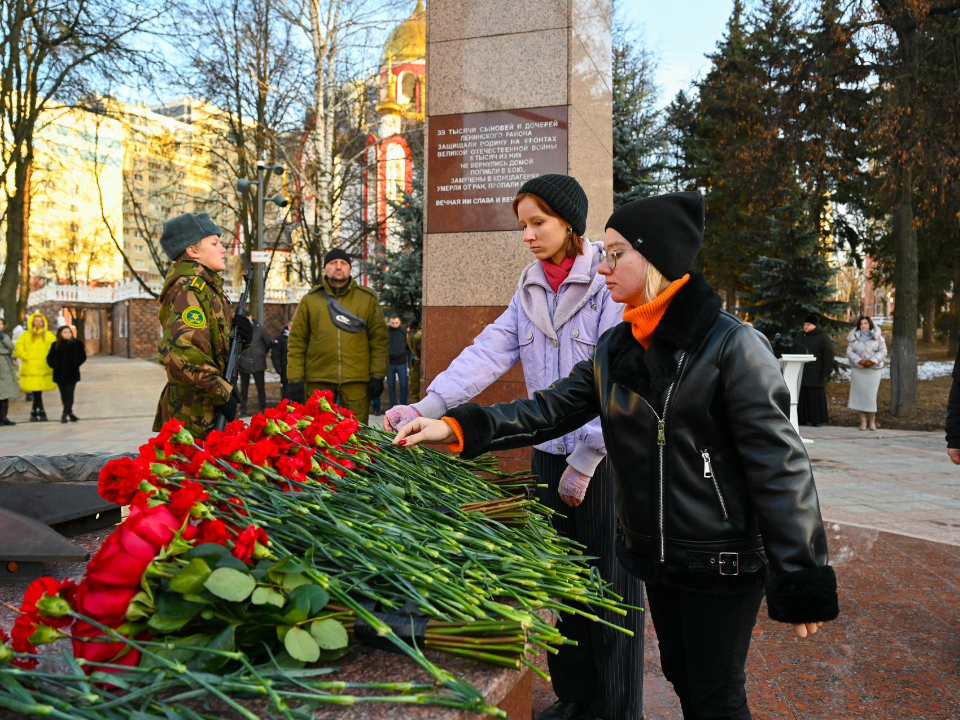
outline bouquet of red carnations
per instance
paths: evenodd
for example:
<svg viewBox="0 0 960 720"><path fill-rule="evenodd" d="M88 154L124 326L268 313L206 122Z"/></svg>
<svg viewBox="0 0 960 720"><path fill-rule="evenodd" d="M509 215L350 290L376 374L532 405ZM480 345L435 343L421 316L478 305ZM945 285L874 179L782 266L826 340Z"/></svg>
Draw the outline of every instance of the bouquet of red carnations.
<svg viewBox="0 0 960 720"><path fill-rule="evenodd" d="M262 693L317 669L305 667L335 660L357 641L405 653L431 674L440 688L382 685L398 702L430 702L490 712L475 689L437 666L423 651L434 650L513 668L529 667L539 648L553 653L564 638L537 610L577 613L603 623L627 611L592 572L574 544L556 535L548 523L547 511L532 500L531 476L499 473L490 458L468 463L432 450L397 448L383 432L361 427L351 413L333 405L330 393L317 393L304 405L285 401L245 422L237 421L199 441L172 420L132 458L113 459L100 473L100 493L107 500L130 507L130 514L106 540L78 583L42 578L29 587L12 632L12 643L0 645L0 706L41 704L21 682L19 693L5 692L4 661L32 671L40 659L35 646L69 638L72 645L72 681L58 680L71 688L110 687L112 708L132 708L122 697L140 697L137 679L158 672L196 690L214 673L226 679L213 694L225 705L237 704L225 687ZM97 684L83 683L80 669L98 676L124 669L123 679ZM314 683L313 702L340 702L344 696ZM57 696L61 704L76 706L77 699ZM288 701L276 694L272 704L283 708Z"/></svg>

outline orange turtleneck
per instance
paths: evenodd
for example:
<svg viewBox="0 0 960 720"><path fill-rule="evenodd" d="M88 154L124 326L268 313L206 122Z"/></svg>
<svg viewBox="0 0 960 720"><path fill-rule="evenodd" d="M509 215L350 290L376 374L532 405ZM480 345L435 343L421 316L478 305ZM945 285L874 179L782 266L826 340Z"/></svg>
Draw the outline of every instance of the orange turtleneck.
<svg viewBox="0 0 960 720"><path fill-rule="evenodd" d="M627 304L622 316L624 321L631 323L633 335L646 351L649 347L654 332L670 303L679 290L689 281L690 277L689 273L669 285L667 289L651 302L638 306L634 306Z"/></svg>

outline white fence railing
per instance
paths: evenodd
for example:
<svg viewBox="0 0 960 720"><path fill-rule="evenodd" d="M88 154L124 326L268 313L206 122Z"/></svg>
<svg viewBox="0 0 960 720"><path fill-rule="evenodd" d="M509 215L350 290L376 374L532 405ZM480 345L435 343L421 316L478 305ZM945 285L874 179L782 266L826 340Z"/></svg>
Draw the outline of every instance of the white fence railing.
<svg viewBox="0 0 960 720"><path fill-rule="evenodd" d="M50 284L30 293L28 305L34 307L46 302L69 304L99 304L108 305L129 299L152 299L153 296L134 280L109 287L97 287ZM281 288L267 288L264 302L272 304L296 304L310 290L310 286L293 286ZM231 301L237 302L241 293L241 287L224 286L225 293ZM162 283L147 283L149 289L158 295L162 288Z"/></svg>

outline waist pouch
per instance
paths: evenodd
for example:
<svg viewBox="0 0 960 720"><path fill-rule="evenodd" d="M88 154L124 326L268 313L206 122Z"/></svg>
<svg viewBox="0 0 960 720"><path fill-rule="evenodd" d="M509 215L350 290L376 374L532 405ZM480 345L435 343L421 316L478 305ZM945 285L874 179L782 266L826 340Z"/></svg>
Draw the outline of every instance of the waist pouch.
<svg viewBox="0 0 960 720"><path fill-rule="evenodd" d="M328 305L331 319L335 326L347 332L354 333L358 333L366 329L367 325L366 321L356 316L340 304L335 298L328 294L325 288L321 289Z"/></svg>

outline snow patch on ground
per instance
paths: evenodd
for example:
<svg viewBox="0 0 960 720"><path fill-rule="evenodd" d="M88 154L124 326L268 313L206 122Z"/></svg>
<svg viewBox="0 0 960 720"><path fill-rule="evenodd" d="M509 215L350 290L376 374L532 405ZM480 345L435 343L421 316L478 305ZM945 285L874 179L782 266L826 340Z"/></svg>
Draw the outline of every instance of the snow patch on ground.
<svg viewBox="0 0 960 720"><path fill-rule="evenodd" d="M918 378L920 381L931 380L940 377L951 376L955 364L951 362L930 361L918 364ZM833 379L839 382L849 382L850 378L850 369L849 360L843 356L836 356L835 360L840 366L839 370L834 374ZM882 379L890 379L890 369L889 365L880 370Z"/></svg>

